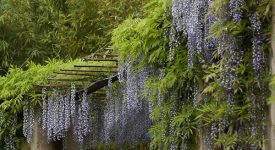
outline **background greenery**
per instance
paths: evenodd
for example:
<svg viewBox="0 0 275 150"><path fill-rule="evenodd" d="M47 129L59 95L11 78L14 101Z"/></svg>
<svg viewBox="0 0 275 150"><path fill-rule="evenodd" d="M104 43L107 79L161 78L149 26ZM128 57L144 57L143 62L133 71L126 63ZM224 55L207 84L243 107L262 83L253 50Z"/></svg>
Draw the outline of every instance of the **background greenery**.
<svg viewBox="0 0 275 150"><path fill-rule="evenodd" d="M255 123L261 127L263 117L257 121L253 120L250 110L257 109L256 113L265 115L267 111L266 101L270 94L267 86L270 78L267 65L261 80L255 80L255 76L252 63L252 46L250 41L243 41L247 50L242 61L235 71L238 79L234 82L234 98L237 105L229 106L225 99L226 91L221 84L222 63L225 59L214 55L212 64L200 64L196 59L192 69L188 68L187 41L186 37L181 37L179 44L175 50L174 60L170 61L168 32L171 27L172 20L171 15L171 0L152 0L146 5L145 10L141 12L141 5L146 1L136 0L121 0L117 1L103 0L85 0L81 1L69 0L24 0L20 1L12 0L1 0L0 5L0 63L2 74L8 74L4 77L0 77L0 97L1 103L0 108L4 115L0 137L4 137L12 130L16 130L18 140L22 137L21 129L23 125L19 123L17 127L10 129L10 119L16 114L20 116L23 105L22 101L23 95L32 95L34 104L40 104L38 96L31 92L34 88L33 84L44 84L47 78L53 75L53 71L57 70L61 67L68 67L76 62L48 61L46 67L25 62L31 60L37 63L44 63L49 58L56 58L61 59L81 57L97 50L110 46L110 40L112 40L112 46L120 55L121 64L127 59L131 59L137 69L149 66L163 70L165 76L160 79L158 75L151 75L146 85L151 90L144 93L150 102L157 104L159 94L163 95L163 103L155 106L152 114L153 124L150 130L152 136L151 149L167 149L172 145L177 145L180 149L186 146L190 149L195 149L199 142L202 130L208 133L212 126L218 126L224 120L228 120L228 126L220 131L213 144L216 149L233 149L240 145L253 145L262 146L264 138L260 133L254 136L247 129ZM213 37L219 38L226 28L233 35L244 35L247 39L251 38L251 28L247 17L239 24L234 25L230 20L219 28L212 26ZM248 0L249 5L245 8L246 15L249 10L257 11L265 22L265 35L270 35L271 7L273 1L263 0L257 9L250 9L255 7L254 0ZM223 4L230 0L214 0L213 10L218 13ZM188 96L198 87L198 96L202 98L199 103L194 105L193 97ZM261 102L263 106L252 104L253 98ZM265 45L265 50L267 54L270 46L269 40ZM120 24L131 13L135 14ZM11 67L12 65L23 66L22 68ZM271 83L272 89L274 85L274 78ZM115 30L110 34L111 30L118 26ZM175 116L170 112L176 112ZM8 67L12 68L7 72ZM170 133L173 128L173 134Z"/></svg>
<svg viewBox="0 0 275 150"><path fill-rule="evenodd" d="M64 59L82 57L98 50L108 47L110 42L110 31L130 15L143 16L141 11L142 5L148 0L63 0L0 0L0 75L5 73L10 65L24 66L26 61L30 60L39 63L43 63L49 58Z"/></svg>
<svg viewBox="0 0 275 150"><path fill-rule="evenodd" d="M0 122L0 145L3 146L4 138L12 132L16 133L14 140L18 149L24 140L22 133L22 111L24 103L24 97L29 96L34 106L39 106L41 101L37 92L40 88L35 85L48 84L47 78L52 77L60 77L53 73L61 68L71 68L75 64L86 64L79 60L70 60L77 58L86 56L96 51L100 51L110 46L111 32L115 27L129 16L143 16L142 9L144 4L147 0L47 0L1 0L0 3L0 104L0 112L4 114ZM12 121L17 115L17 122L15 127L12 127Z"/></svg>

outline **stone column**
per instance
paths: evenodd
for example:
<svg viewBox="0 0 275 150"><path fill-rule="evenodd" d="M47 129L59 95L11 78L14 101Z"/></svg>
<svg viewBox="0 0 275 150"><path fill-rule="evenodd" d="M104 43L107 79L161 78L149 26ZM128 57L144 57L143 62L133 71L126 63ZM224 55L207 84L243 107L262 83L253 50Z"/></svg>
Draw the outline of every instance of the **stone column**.
<svg viewBox="0 0 275 150"><path fill-rule="evenodd" d="M63 145L62 141L56 141L48 143L47 137L42 134L41 130L42 130L40 125L38 122L38 117L34 117L36 118L34 123L33 134L33 138L32 142L30 146L31 150L63 150ZM66 140L67 143L64 145L67 145L67 149L70 150L76 150L77 148L75 143L73 139L73 130L70 128L67 135ZM25 147L28 148L27 144Z"/></svg>
<svg viewBox="0 0 275 150"><path fill-rule="evenodd" d="M74 140L73 131L73 127L70 127L70 128L66 137L66 142L67 150L77 150L77 145L75 141Z"/></svg>
<svg viewBox="0 0 275 150"><path fill-rule="evenodd" d="M47 141L47 137L42 134L41 131L41 127L38 122L39 121L35 120L34 128L33 139L31 146L30 144L31 150L63 150L63 145L62 141L57 141L48 143ZM68 150L76 150L77 148L76 144L73 139L73 132L71 128L70 127L70 131L69 129L65 142L66 140L66 145ZM26 146L25 146L26 148L28 147Z"/></svg>
<svg viewBox="0 0 275 150"><path fill-rule="evenodd" d="M47 141L47 137L43 136L41 132L41 128L38 122L37 117L34 118L36 118L35 121L33 131L33 140L31 146L31 150L58 150L56 149L55 149L55 145L51 143L48 143Z"/></svg>

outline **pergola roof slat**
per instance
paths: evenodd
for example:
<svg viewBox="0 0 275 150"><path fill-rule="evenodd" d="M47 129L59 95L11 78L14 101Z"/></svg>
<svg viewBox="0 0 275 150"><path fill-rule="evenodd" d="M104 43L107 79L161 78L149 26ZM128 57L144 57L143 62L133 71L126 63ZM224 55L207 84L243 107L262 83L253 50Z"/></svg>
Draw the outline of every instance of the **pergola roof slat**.
<svg viewBox="0 0 275 150"><path fill-rule="evenodd" d="M61 81L68 81L72 82L73 81L90 81L93 79L89 78L80 78L76 79L68 78L48 78L48 80Z"/></svg>
<svg viewBox="0 0 275 150"><path fill-rule="evenodd" d="M93 72L96 73L102 73L100 72L109 73L117 73L117 71L113 70L81 70L67 69L60 69L60 71L71 72L80 72L93 73Z"/></svg>
<svg viewBox="0 0 275 150"><path fill-rule="evenodd" d="M92 56L99 56L103 57L105 56L108 57L106 56L113 57L118 57L118 55L116 54L110 54L98 53L94 53L96 54L92 54Z"/></svg>
<svg viewBox="0 0 275 150"><path fill-rule="evenodd" d="M118 68L118 66L110 66L96 65L74 65L74 67L82 68L80 67L84 68L86 67L89 68Z"/></svg>
<svg viewBox="0 0 275 150"><path fill-rule="evenodd" d="M98 77L105 77L105 76L97 74L84 73L70 72L53 72L56 74L71 75L79 76L83 76Z"/></svg>
<svg viewBox="0 0 275 150"><path fill-rule="evenodd" d="M84 61L109 61L118 62L118 60L116 59L111 59L107 58L109 59L97 58L85 58Z"/></svg>

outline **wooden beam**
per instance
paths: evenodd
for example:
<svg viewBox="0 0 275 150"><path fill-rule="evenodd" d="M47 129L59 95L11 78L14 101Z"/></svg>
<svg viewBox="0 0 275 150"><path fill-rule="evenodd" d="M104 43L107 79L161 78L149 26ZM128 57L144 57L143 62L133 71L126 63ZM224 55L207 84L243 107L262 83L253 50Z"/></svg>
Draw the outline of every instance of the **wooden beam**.
<svg viewBox="0 0 275 150"><path fill-rule="evenodd" d="M90 85L87 89L87 93L88 95L94 93L94 92L99 90L108 85L108 83L109 79L111 79L113 83L114 82L118 80L118 75L116 75L112 76L113 77L103 79L103 80L96 82ZM80 98L81 93L85 92L83 91L85 90L82 90L78 91L76 95L77 95L78 98Z"/></svg>
<svg viewBox="0 0 275 150"><path fill-rule="evenodd" d="M80 78L76 79L66 78L48 78L48 80L59 81L70 81L68 82L77 81L90 81L93 79L89 78Z"/></svg>
<svg viewBox="0 0 275 150"><path fill-rule="evenodd" d="M98 91L91 93L91 94L95 95L93 94L98 95L106 95L106 91L104 90L105 91L101 90L98 90Z"/></svg>
<svg viewBox="0 0 275 150"><path fill-rule="evenodd" d="M118 71L110 70L81 70L67 69L60 69L60 71L73 72L79 72L94 73L115 73Z"/></svg>
<svg viewBox="0 0 275 150"><path fill-rule="evenodd" d="M113 50L113 48L103 48L106 50Z"/></svg>
<svg viewBox="0 0 275 150"><path fill-rule="evenodd" d="M116 59L108 59L94 58L85 58L84 61L109 61L118 62L118 60Z"/></svg>
<svg viewBox="0 0 275 150"><path fill-rule="evenodd" d="M118 55L116 54L110 54L100 53L91 54L94 56L103 56L101 57L105 56L114 57L118 57Z"/></svg>
<svg viewBox="0 0 275 150"><path fill-rule="evenodd" d="M66 89L71 89L71 84L49 84L45 85L33 85L37 87L36 89L38 90L37 93L41 93L41 89L44 88L48 89L51 88ZM75 85L77 89L82 89L83 85L78 84L76 85ZM98 95L101 96L103 95Z"/></svg>
<svg viewBox="0 0 275 150"><path fill-rule="evenodd" d="M53 72L56 74L70 75L83 76L97 77L105 77L103 75L95 74L82 73L72 72Z"/></svg>
<svg viewBox="0 0 275 150"><path fill-rule="evenodd" d="M94 93L106 93L106 89L102 88L100 89L95 91Z"/></svg>
<svg viewBox="0 0 275 150"><path fill-rule="evenodd" d="M106 93L92 93L92 96L94 97L101 96L99 97L104 96L106 97Z"/></svg>
<svg viewBox="0 0 275 150"><path fill-rule="evenodd" d="M110 66L96 65L74 65L74 67L81 68L118 68L118 66Z"/></svg>
<svg viewBox="0 0 275 150"><path fill-rule="evenodd" d="M94 104L101 105L105 105L106 103L106 99L91 99L92 103Z"/></svg>
<svg viewBox="0 0 275 150"><path fill-rule="evenodd" d="M49 84L47 85L35 85L33 86L42 87L67 87L71 85L69 84Z"/></svg>
<svg viewBox="0 0 275 150"><path fill-rule="evenodd" d="M97 97L92 97L92 99L106 99L108 97L104 96L106 97L102 96L95 96Z"/></svg>

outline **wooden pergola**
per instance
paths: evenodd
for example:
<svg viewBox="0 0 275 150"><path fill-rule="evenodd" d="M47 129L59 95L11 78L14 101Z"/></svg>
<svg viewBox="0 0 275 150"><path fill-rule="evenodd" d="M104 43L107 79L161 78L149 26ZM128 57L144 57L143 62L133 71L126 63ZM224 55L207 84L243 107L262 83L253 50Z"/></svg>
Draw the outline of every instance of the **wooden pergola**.
<svg viewBox="0 0 275 150"><path fill-rule="evenodd" d="M85 87L88 95L92 94L93 100L97 103L101 105L106 103L106 88L105 88L110 80L114 82L118 80L118 55L111 53L110 54L108 50L107 53L96 53L86 57L82 60L89 62L111 62L109 63L105 63L109 65L91 65L75 64L73 69L68 69L64 68L54 73L60 76L53 78L48 78L48 84L44 85L35 85L41 88L56 88L63 89L61 88L67 89L71 88L71 83L75 83L76 87L83 87L80 83L86 82L84 83L89 85ZM62 147L62 142L58 141L50 143L51 144L47 143L46 137L41 134L39 125L37 120L35 121L34 130L34 140L31 146L33 150L34 149L48 150L61 149ZM69 150L73 150L77 148L73 139L72 131L70 130L66 138ZM82 94L85 90L82 88L77 88L80 89L76 93L76 99L80 99Z"/></svg>
<svg viewBox="0 0 275 150"><path fill-rule="evenodd" d="M52 83L45 85L39 85L40 87L53 88L70 88L70 84L72 83L85 82L89 84L87 88L86 87L87 93L88 95L93 93L95 98L95 99L99 99L102 100L106 98L106 92L103 88L107 86L110 79L113 83L114 82L118 80L118 55L116 54L110 53L108 50L107 53L95 53L91 55L84 58L83 57L83 61L92 62L110 62L110 65L89 65L75 64L73 69L67 69L65 68L60 70L56 72L54 72L55 74L62 75L62 78L48 78L49 83L50 82L69 82L69 84L55 84L57 83L51 84ZM76 96L77 99L79 99L82 92L83 94L84 90L84 89L77 91ZM71 78L71 76L73 76L76 78ZM97 92L101 89L103 89L99 92Z"/></svg>

